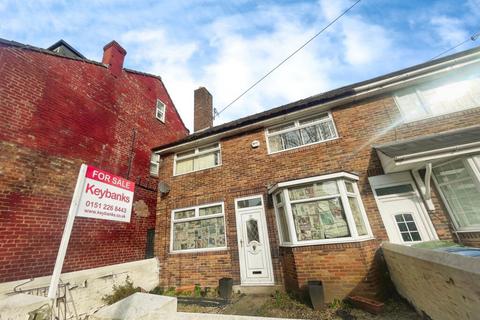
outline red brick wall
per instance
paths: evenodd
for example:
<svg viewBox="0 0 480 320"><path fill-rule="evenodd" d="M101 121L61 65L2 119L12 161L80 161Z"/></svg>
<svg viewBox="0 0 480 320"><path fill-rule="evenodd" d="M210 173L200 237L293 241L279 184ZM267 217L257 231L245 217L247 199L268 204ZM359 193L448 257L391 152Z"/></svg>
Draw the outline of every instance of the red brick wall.
<svg viewBox="0 0 480 320"><path fill-rule="evenodd" d="M363 295L368 295L373 297L377 296L378 277L376 273L377 267L374 262L374 255L378 245L376 240L366 241L366 242L334 244L315 246L310 246L291 248L282 248L282 263L288 271L285 272L285 283L287 290L294 291L306 291L309 280L321 280L326 294L325 298L327 302L332 302L335 298L347 296L352 293L359 292Z"/></svg>
<svg viewBox="0 0 480 320"><path fill-rule="evenodd" d="M172 187L169 194L158 199L157 218L157 229L162 231L156 236L157 252L164 270L168 270L168 277L161 273L161 282L165 285L179 283L186 285L195 278L195 283L211 283L229 273L239 284L239 270L234 205L234 199L242 195L266 194L268 186L278 182L341 171L354 172L359 175L359 190L376 240L363 243L336 245L323 245L292 249L283 248L278 252L278 239L273 208L267 207L267 215L275 274L275 281L293 289L301 288L310 277L326 277L331 297L341 298L350 291L355 289L370 295L378 289L379 275L374 273L373 261L379 242L388 239L368 180L369 176L384 174L380 162L372 146L405 138L439 132L480 123L480 108L407 124L398 124L400 115L391 96L386 95L333 109L332 113L340 138L336 140L269 155L267 151L264 130L256 130L221 140L222 166L179 176L172 177L173 155L165 155L160 177ZM230 265L219 266L219 253L211 253L174 255L169 253L170 221L171 210L193 204L203 204L220 200L225 201L228 244L228 250L222 253L222 258L230 259ZM429 213L440 238L452 240L451 226L445 210L439 203L438 198L434 193L435 212ZM189 265L188 278L179 268L172 267L174 262L176 266ZM204 275L208 264L215 267L206 279ZM252 149L250 145L253 140L260 140L260 147ZM341 269L342 265L348 265L349 270ZM197 258L201 259L201 264L197 263Z"/></svg>
<svg viewBox="0 0 480 320"><path fill-rule="evenodd" d="M143 200L147 204L150 214L147 218L132 213L131 223L125 223L79 218L75 222L64 266L64 272L142 259L145 255L146 229L155 227L156 180L149 177L150 148L173 141L188 134L162 82L157 78L123 71L117 78L104 66L8 46L0 46L0 282L46 275L52 272L64 225L80 164L86 163L140 183L135 190L135 201ZM155 102L158 97L167 105L166 124L159 122L155 117ZM128 175L130 159L132 164Z"/></svg>

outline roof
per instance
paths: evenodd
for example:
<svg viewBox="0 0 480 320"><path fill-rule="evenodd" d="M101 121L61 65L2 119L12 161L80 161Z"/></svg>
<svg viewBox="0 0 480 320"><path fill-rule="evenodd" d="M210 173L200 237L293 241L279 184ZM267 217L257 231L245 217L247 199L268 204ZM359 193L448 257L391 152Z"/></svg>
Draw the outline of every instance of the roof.
<svg viewBox="0 0 480 320"><path fill-rule="evenodd" d="M414 154L421 153L464 145L480 142L480 126L474 126L472 127L458 129L430 135L427 135L415 138L402 140L386 144L373 146L375 149L381 151L386 155L393 158Z"/></svg>
<svg viewBox="0 0 480 320"><path fill-rule="evenodd" d="M6 39L0 38L0 44L16 47L41 53L69 59L81 61L99 66L106 67L104 68L108 67L103 63L86 58L82 55L79 52L69 45L69 48L74 50L80 55L76 57L75 56L65 55L61 53L49 50L54 47L61 41L68 45L65 41L61 40L51 46L47 49L37 47ZM162 80L160 76L140 71L134 70L127 68L122 69L127 72L141 75L158 79L158 80Z"/></svg>
<svg viewBox="0 0 480 320"><path fill-rule="evenodd" d="M445 68L444 63L450 62L454 63L457 59L465 57L473 54L480 53L480 47L476 47L471 49L434 60L403 69L377 77L342 87L274 108L229 122L200 131L194 133L180 140L153 148L152 151L158 151L201 139L218 134L226 132L268 119L284 115L312 107L317 105L331 102L353 96L363 91L372 90L367 86L377 84L377 87L382 87L387 80L396 81L410 77L412 73L428 68L428 72Z"/></svg>
<svg viewBox="0 0 480 320"><path fill-rule="evenodd" d="M0 38L0 45L10 46L32 51L55 56L67 59L75 60L80 61L102 67L107 68L107 65L100 62L94 61L86 58L79 52L62 39L57 42L51 46L47 49L37 47L13 41ZM126 68L123 68L124 71L129 73L147 77L154 78L160 81L171 101L173 102L168 91L163 82L160 76L155 75L144 72L134 70ZM76 54L74 55L69 54L67 55L61 52L51 51L61 46L63 46L74 53ZM188 132L188 129L184 123L176 107L174 105L174 109L184 127Z"/></svg>
<svg viewBox="0 0 480 320"><path fill-rule="evenodd" d="M86 57L84 56L78 51L61 38L60 40L55 43L46 49L57 53L58 53L64 56L77 58L86 59Z"/></svg>

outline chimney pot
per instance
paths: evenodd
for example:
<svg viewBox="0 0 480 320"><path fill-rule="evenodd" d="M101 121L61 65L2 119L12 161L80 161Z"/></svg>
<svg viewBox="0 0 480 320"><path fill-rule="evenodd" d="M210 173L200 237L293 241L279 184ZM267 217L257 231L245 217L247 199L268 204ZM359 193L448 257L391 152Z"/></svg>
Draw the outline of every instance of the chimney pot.
<svg viewBox="0 0 480 320"><path fill-rule="evenodd" d="M208 90L204 87L200 87L194 91L194 132L204 129L209 128L213 126L213 100L212 96Z"/></svg>
<svg viewBox="0 0 480 320"><path fill-rule="evenodd" d="M125 49L118 44L115 40L111 41L111 42L104 46L103 50L104 50L102 61L103 64L107 64L113 75L116 76L120 76L123 69L123 65L125 57L127 53Z"/></svg>

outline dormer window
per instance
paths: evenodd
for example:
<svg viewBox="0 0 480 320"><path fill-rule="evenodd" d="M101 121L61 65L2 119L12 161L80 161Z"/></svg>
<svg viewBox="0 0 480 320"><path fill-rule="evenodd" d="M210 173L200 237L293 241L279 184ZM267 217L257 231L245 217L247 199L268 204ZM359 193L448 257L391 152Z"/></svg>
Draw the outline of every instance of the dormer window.
<svg viewBox="0 0 480 320"><path fill-rule="evenodd" d="M157 99L156 102L156 118L162 122L162 123L166 123L165 122L166 106L161 100Z"/></svg>
<svg viewBox="0 0 480 320"><path fill-rule="evenodd" d="M267 134L269 153L275 153L285 150L297 148L302 146L314 144L330 140L336 139L338 136L331 113L327 112L311 117L289 122L278 126L272 127L267 129Z"/></svg>

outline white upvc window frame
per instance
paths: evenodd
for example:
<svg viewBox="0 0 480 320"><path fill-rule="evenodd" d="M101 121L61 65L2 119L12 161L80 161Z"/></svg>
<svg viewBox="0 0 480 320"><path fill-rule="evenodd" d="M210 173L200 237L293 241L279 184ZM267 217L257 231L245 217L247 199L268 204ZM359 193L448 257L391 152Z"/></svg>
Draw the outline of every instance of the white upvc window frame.
<svg viewBox="0 0 480 320"><path fill-rule="evenodd" d="M394 101L402 117L402 121L405 123L409 123L417 121L436 117L456 112L459 112L474 108L480 107L480 104L475 105L462 109L461 109L438 113L434 113L431 107L425 100L422 91L427 89L429 86L439 88L444 85L453 84L463 78L467 79L480 70L480 64L476 63L474 66L470 66L471 70L464 71L460 71L453 75L455 81L448 82L439 78L434 78L429 81L415 85L411 87L407 87L399 90L393 94ZM403 93L414 94L417 98L421 108L425 111L426 115L413 118L409 118L404 109L402 109L398 96Z"/></svg>
<svg viewBox="0 0 480 320"><path fill-rule="evenodd" d="M155 111L155 115L157 119L163 123L165 123L166 113L167 107L165 103L159 99L157 99L156 102ZM161 114L159 117L159 113Z"/></svg>
<svg viewBox="0 0 480 320"><path fill-rule="evenodd" d="M278 187L272 194L275 211L275 215L277 223L277 228L280 244L280 246L287 247L292 247L341 243L346 243L366 241L374 238L370 225L359 191L357 183L358 177L348 173L339 173L316 177L303 179L286 183L283 187ZM330 199L340 198L344 211L347 222L347 226L350 233L350 237L346 237L327 239L309 240L299 241L297 236L292 209L292 204L306 202ZM289 187L296 187L322 181L335 181L339 192L338 194L304 199L300 200L290 200L289 192ZM359 236L357 230L351 209L348 201L348 197L355 197L357 201L364 224L367 231L366 235ZM280 225L278 207L276 200L276 195L282 192L283 200L283 207L286 213L286 218L289 232L290 242L283 241L283 230ZM345 181L353 183L354 193L347 192Z"/></svg>
<svg viewBox="0 0 480 320"><path fill-rule="evenodd" d="M221 146L220 142L215 142L217 143L213 143L186 150L179 152L174 155L173 172L173 176L178 176L188 174L195 172L199 172L205 170L221 166L222 164L222 157ZM177 160L185 160L198 157L207 154L211 153L215 153L218 152L218 164L208 167L196 170L193 164L193 170L191 171L181 173L177 173ZM194 150L194 153L184 156L178 156L179 153L186 153L191 151ZM211 146L215 146L213 145L217 145L217 147L202 151L199 150Z"/></svg>
<svg viewBox="0 0 480 320"><path fill-rule="evenodd" d="M480 155L474 155L470 157L466 157L456 158L441 162L437 163L432 167L436 167L454 161L462 160L467 170L472 176L473 180L479 190L480 190ZM459 226L455 214L449 205L447 200L444 195L441 189L437 179L432 172L432 178L439 194L444 204L457 232L480 232L480 226L463 227Z"/></svg>
<svg viewBox="0 0 480 320"><path fill-rule="evenodd" d="M268 154L274 154L296 149L312 145L323 143L329 141L335 140L339 138L338 132L331 111L325 111L327 112L322 112L315 115L312 115L289 121L284 122L280 124L266 128L265 133ZM335 137L329 139L321 140L314 142L300 145L300 146L280 150L276 151L271 151L269 138L278 135L286 133L319 124L325 122L331 122L335 136ZM304 124L300 124L300 122L308 119L317 117L321 117L323 115L327 115L327 119L321 119L317 121ZM270 130L287 125L292 123L295 125L290 128L272 133Z"/></svg>
<svg viewBox="0 0 480 320"><path fill-rule="evenodd" d="M189 207L175 209L171 211L170 224L170 243L169 248L171 254L195 253L204 252L228 250L227 239L227 227L225 217L225 209L224 202L215 202L217 203L212 203ZM178 223L208 219L215 218L219 217L223 217L224 231L225 242L225 246L220 247L208 248L189 249L181 250L174 250L173 242L174 224ZM215 214L203 216L199 216L199 209L209 207L217 206L221 205L222 209L222 213ZM186 211L189 210L194 210L195 212L194 217L179 219L175 220L174 217L176 212Z"/></svg>
<svg viewBox="0 0 480 320"><path fill-rule="evenodd" d="M157 177L159 176L160 160L161 162L160 154L153 152L151 153L150 162L150 176ZM153 170L152 169L152 168L157 168Z"/></svg>

